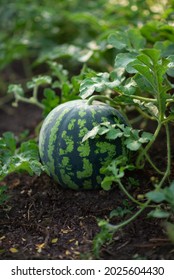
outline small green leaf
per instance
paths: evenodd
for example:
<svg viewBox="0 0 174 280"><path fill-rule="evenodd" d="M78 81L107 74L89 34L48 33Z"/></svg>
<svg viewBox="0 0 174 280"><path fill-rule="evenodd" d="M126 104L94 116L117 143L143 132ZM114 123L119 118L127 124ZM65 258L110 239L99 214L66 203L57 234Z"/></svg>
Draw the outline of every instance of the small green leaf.
<svg viewBox="0 0 174 280"><path fill-rule="evenodd" d="M156 209L151 211L148 213L148 217L159 218L168 218L170 215L170 213L166 211L162 210L158 208L156 208Z"/></svg>
<svg viewBox="0 0 174 280"><path fill-rule="evenodd" d="M122 49L126 48L129 43L129 38L128 40L127 36L124 32L116 31L115 33L110 35L108 39L108 43L110 44L117 49L121 50Z"/></svg>
<svg viewBox="0 0 174 280"><path fill-rule="evenodd" d="M110 128L100 125L98 133L99 135L103 135L107 133L110 129Z"/></svg>
<svg viewBox="0 0 174 280"><path fill-rule="evenodd" d="M8 200L9 196L8 194L7 196L7 189L8 189L6 185L2 185L4 186L0 186L0 206Z"/></svg>
<svg viewBox="0 0 174 280"><path fill-rule="evenodd" d="M78 61L83 62L84 63L88 61L93 54L94 53L93 50L88 49L84 49L80 52L79 53L77 57Z"/></svg>
<svg viewBox="0 0 174 280"><path fill-rule="evenodd" d="M169 62L167 66L168 66L167 73L169 76L174 77L174 55L170 55L168 58Z"/></svg>
<svg viewBox="0 0 174 280"><path fill-rule="evenodd" d="M163 190L165 196L165 200L170 204L174 206L174 180L169 187L164 189Z"/></svg>
<svg viewBox="0 0 174 280"><path fill-rule="evenodd" d="M128 53L121 53L117 55L115 61L115 65L114 63L115 70L118 76L118 77L123 75L126 69L127 65L131 62L135 60L136 54Z"/></svg>
<svg viewBox="0 0 174 280"><path fill-rule="evenodd" d="M109 89L113 89L118 87L120 85L121 81L122 80L117 79L112 81L111 82L109 73L103 72L105 73L99 73L96 75L90 78L87 78L82 81L80 87L80 92L79 96L84 99L85 99L92 95L95 91L98 92L102 92L109 88Z"/></svg>
<svg viewBox="0 0 174 280"><path fill-rule="evenodd" d="M7 147L13 154L16 148L16 140L14 134L11 132L6 132L2 134L4 135L3 136L6 147Z"/></svg>
<svg viewBox="0 0 174 280"><path fill-rule="evenodd" d="M8 87L8 93L12 93L17 96L17 95L22 96L24 96L24 91L21 85L22 84L10 84Z"/></svg>
<svg viewBox="0 0 174 280"><path fill-rule="evenodd" d="M158 107L151 102L146 103L144 104L144 108L146 108L146 109L152 116L157 117L159 116L159 112Z"/></svg>
<svg viewBox="0 0 174 280"><path fill-rule="evenodd" d="M145 47L146 41L146 40L142 35L139 29L137 28L130 28L127 32L130 42L130 46L131 45L133 50L139 51L141 49Z"/></svg>
<svg viewBox="0 0 174 280"><path fill-rule="evenodd" d="M110 219L114 217L123 217L127 214L131 214L132 211L126 208L123 208L119 206L117 208L111 211L109 217Z"/></svg>
<svg viewBox="0 0 174 280"><path fill-rule="evenodd" d="M110 190L113 182L115 179L115 177L113 176L106 176L103 180L101 184L101 187L106 191Z"/></svg>
<svg viewBox="0 0 174 280"><path fill-rule="evenodd" d="M109 225L109 223L105 220L99 220L98 225L101 228L99 233L94 237L93 242L93 251L96 257L99 258L99 254L101 246L106 242L112 240L113 234L114 232Z"/></svg>
<svg viewBox="0 0 174 280"><path fill-rule="evenodd" d="M163 191L159 190L153 190L155 191L148 192L146 195L147 198L157 203L159 203L165 200L165 195Z"/></svg>
<svg viewBox="0 0 174 280"><path fill-rule="evenodd" d="M91 130L83 137L82 142L84 142L88 139L90 139L88 138L94 139L98 133L98 132L100 128L100 126L96 126Z"/></svg>
<svg viewBox="0 0 174 280"><path fill-rule="evenodd" d="M127 148L132 151L137 151L141 146L141 144L138 140L126 139L125 142L124 142Z"/></svg>
<svg viewBox="0 0 174 280"><path fill-rule="evenodd" d="M128 78L123 86L122 84L118 86L118 90L122 90L120 91L123 92L125 94L129 95L133 95L136 91L137 85L135 81L131 78ZM126 104L126 99L125 102Z"/></svg>
<svg viewBox="0 0 174 280"><path fill-rule="evenodd" d="M55 91L51 90L53 89L45 89L44 92L44 97L46 97L42 99L42 103L45 107L44 106L44 110L43 112L44 116L48 115L49 112L59 104L59 98L60 100L59 96L56 95Z"/></svg>
<svg viewBox="0 0 174 280"><path fill-rule="evenodd" d="M150 141L152 138L153 136L154 135L148 132L143 132L141 136L138 141L141 143L146 143Z"/></svg>
<svg viewBox="0 0 174 280"><path fill-rule="evenodd" d="M67 70L63 68L63 65L58 63L54 61L49 61L47 62L49 66L51 69L53 76L57 77L58 81L57 79L54 83L55 84L59 82L60 86L63 82L64 84L67 80L68 82L68 74L69 74Z"/></svg>
<svg viewBox="0 0 174 280"><path fill-rule="evenodd" d="M115 48L119 50L126 49L131 52L136 52L144 47L146 42L145 38L142 36L138 28L132 28L124 31L117 31L109 36L108 40L109 44L113 45Z"/></svg>
<svg viewBox="0 0 174 280"><path fill-rule="evenodd" d="M119 129L111 128L108 132L106 136L106 139L114 139L122 137L124 133Z"/></svg>
<svg viewBox="0 0 174 280"><path fill-rule="evenodd" d="M131 136L132 128L127 126L124 128L124 136L126 137L130 137Z"/></svg>
<svg viewBox="0 0 174 280"><path fill-rule="evenodd" d="M100 92L105 90L106 88L106 82L108 81L109 75L108 73L100 73L95 76L96 77L88 78L87 78L83 81L82 82L80 86L80 98L81 96L84 100L85 99L90 96L94 93L94 91Z"/></svg>
<svg viewBox="0 0 174 280"><path fill-rule="evenodd" d="M52 80L50 76L37 76L39 77L34 77L31 79L33 80L27 83L27 88L30 89L31 89L37 86L37 87L42 85L51 84Z"/></svg>

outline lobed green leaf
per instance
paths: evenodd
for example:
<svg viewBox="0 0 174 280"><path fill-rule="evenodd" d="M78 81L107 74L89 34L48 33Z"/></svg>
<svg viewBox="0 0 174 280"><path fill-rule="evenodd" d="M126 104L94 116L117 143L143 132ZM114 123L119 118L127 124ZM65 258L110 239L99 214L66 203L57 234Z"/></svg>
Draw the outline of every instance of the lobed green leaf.
<svg viewBox="0 0 174 280"><path fill-rule="evenodd" d="M0 180L1 180L8 175L15 172L27 172L31 175L36 174L36 175L40 175L43 169L43 167L39 160L39 156L38 147L37 143L33 140L30 140L22 143L19 147L20 148L16 148L16 141L15 137L12 133L8 132L6 132L0 140Z"/></svg>
<svg viewBox="0 0 174 280"><path fill-rule="evenodd" d="M34 77L33 76L32 81L27 82L27 88L29 89L33 89L31 88L37 87L42 85L51 84L52 80L53 79L49 76L37 76L39 77Z"/></svg>

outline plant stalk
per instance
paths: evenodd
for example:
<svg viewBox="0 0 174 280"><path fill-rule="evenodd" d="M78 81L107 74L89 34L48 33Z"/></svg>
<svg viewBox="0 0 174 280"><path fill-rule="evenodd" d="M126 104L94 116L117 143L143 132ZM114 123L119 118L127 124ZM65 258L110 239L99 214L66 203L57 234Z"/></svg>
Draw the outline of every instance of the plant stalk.
<svg viewBox="0 0 174 280"><path fill-rule="evenodd" d="M165 126L166 131L167 145L167 167L165 173L163 177L158 185L159 190L163 185L163 184L167 178L170 174L171 170L171 152L170 137L169 125L167 123Z"/></svg>
<svg viewBox="0 0 174 280"><path fill-rule="evenodd" d="M17 98L17 102L20 101L31 104L35 105L41 108L42 109L44 109L44 105L42 104L36 99L34 97L29 99L21 96Z"/></svg>
<svg viewBox="0 0 174 280"><path fill-rule="evenodd" d="M88 105L92 105L93 101L98 100L102 101L106 101L107 100L111 102L115 105L117 105L117 101L116 103L112 98L106 96L98 95L94 95L90 97L87 102Z"/></svg>
<svg viewBox="0 0 174 280"><path fill-rule="evenodd" d="M130 195L130 194L125 188L121 182L120 180L115 181L117 182L120 188L127 196L131 201L137 204L138 204L138 205L143 207L144 205L144 204L140 202Z"/></svg>
<svg viewBox="0 0 174 280"><path fill-rule="evenodd" d="M110 225L108 225L111 230L115 230L115 231L127 225L138 217L148 206L150 202L150 200L147 200L147 201L135 214L128 219L121 223L117 225L108 224Z"/></svg>
<svg viewBox="0 0 174 280"><path fill-rule="evenodd" d="M151 147L152 145L155 141L161 129L161 122L159 122L157 127L151 140L150 142L149 140L149 142L143 150L142 148L142 150L138 157L137 156L136 164L137 168L140 168L141 165L140 164L141 161L143 156L144 156Z"/></svg>

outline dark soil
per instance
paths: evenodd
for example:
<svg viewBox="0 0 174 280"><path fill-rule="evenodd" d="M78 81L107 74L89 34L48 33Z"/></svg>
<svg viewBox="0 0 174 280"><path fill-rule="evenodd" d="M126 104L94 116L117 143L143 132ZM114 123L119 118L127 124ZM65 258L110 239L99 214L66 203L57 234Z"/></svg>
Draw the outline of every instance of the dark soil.
<svg viewBox="0 0 174 280"><path fill-rule="evenodd" d="M31 177L25 174L12 174L7 178L5 183L8 185L10 198L3 207L0 208L0 259L89 259L96 258L93 254L92 248L95 235L99 232L98 219L107 219L111 211L119 207L127 207L133 213L137 211L137 207L129 202L116 186L111 190L107 192L102 190L78 192L70 190L64 190L45 174L39 177ZM147 218L147 212L145 212L132 223L115 234L112 242L102 246L99 259L174 259L174 247L166 235L164 223L159 219L158 220ZM4 111L0 110L0 135L5 131L12 131L18 134L28 128L31 136L35 134L34 129L41 118L41 112L34 107L22 104L16 109L7 106ZM144 169L131 175L134 179L139 180L139 187L131 186L127 179L126 185L134 196L149 191L152 185L150 178L155 175L151 169L147 165ZM159 165L165 166L165 147L163 141L163 134L153 150L153 154L154 158ZM129 213L122 218L118 217L112 218L111 222L115 224L130 217ZM174 170L172 170L172 177L174 174Z"/></svg>

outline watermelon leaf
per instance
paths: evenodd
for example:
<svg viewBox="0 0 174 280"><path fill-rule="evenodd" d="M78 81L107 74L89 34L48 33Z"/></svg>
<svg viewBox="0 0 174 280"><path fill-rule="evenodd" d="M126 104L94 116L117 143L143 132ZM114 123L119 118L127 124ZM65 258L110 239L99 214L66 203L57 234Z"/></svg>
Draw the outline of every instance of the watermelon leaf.
<svg viewBox="0 0 174 280"><path fill-rule="evenodd" d="M141 35L140 31L136 28L132 28L122 32L124 31L117 31L109 36L108 41L112 46L119 50L125 49L131 52L136 52L140 49L144 48L146 42L145 38Z"/></svg>
<svg viewBox="0 0 174 280"><path fill-rule="evenodd" d="M32 80L27 83L27 87L28 89L32 89L36 87L48 84L51 84L52 80L50 76L39 76L37 77L33 77Z"/></svg>
<svg viewBox="0 0 174 280"><path fill-rule="evenodd" d="M57 96L54 90L46 88L44 91L44 98L42 99L42 103L44 106L43 115L45 116L54 108L58 105L60 100L59 96Z"/></svg>
<svg viewBox="0 0 174 280"><path fill-rule="evenodd" d="M106 90L107 89L112 89L116 88L120 85L122 80L118 79L111 80L110 77L112 77L112 72L111 75L108 73L98 73L98 74L92 77L84 79L81 83L80 88L80 92L79 96L83 99L85 99L92 95L95 92L102 92Z"/></svg>
<svg viewBox="0 0 174 280"><path fill-rule="evenodd" d="M5 202L8 200L9 196L7 194L7 189L8 189L6 185L2 185L4 186L0 186L0 206Z"/></svg>
<svg viewBox="0 0 174 280"><path fill-rule="evenodd" d="M42 165L39 160L38 146L36 142L33 140L29 140L25 142L23 142L17 149L17 142L16 138L13 133L7 132L2 135L4 136L0 138L0 180L1 180L6 176L14 172L26 172L33 176L35 174L39 176L44 169Z"/></svg>
<svg viewBox="0 0 174 280"><path fill-rule="evenodd" d="M106 123L102 123L99 125L95 126L92 130L88 131L86 135L83 138L83 142L90 138L93 139L98 135L106 135L106 139L113 140L113 139L122 138L124 145L128 150L135 151L139 150L142 145L142 144L147 143L151 140L153 136L151 133L147 132L141 132L141 130L131 128L131 127L126 126L123 124L112 124L108 123L104 122Z"/></svg>

